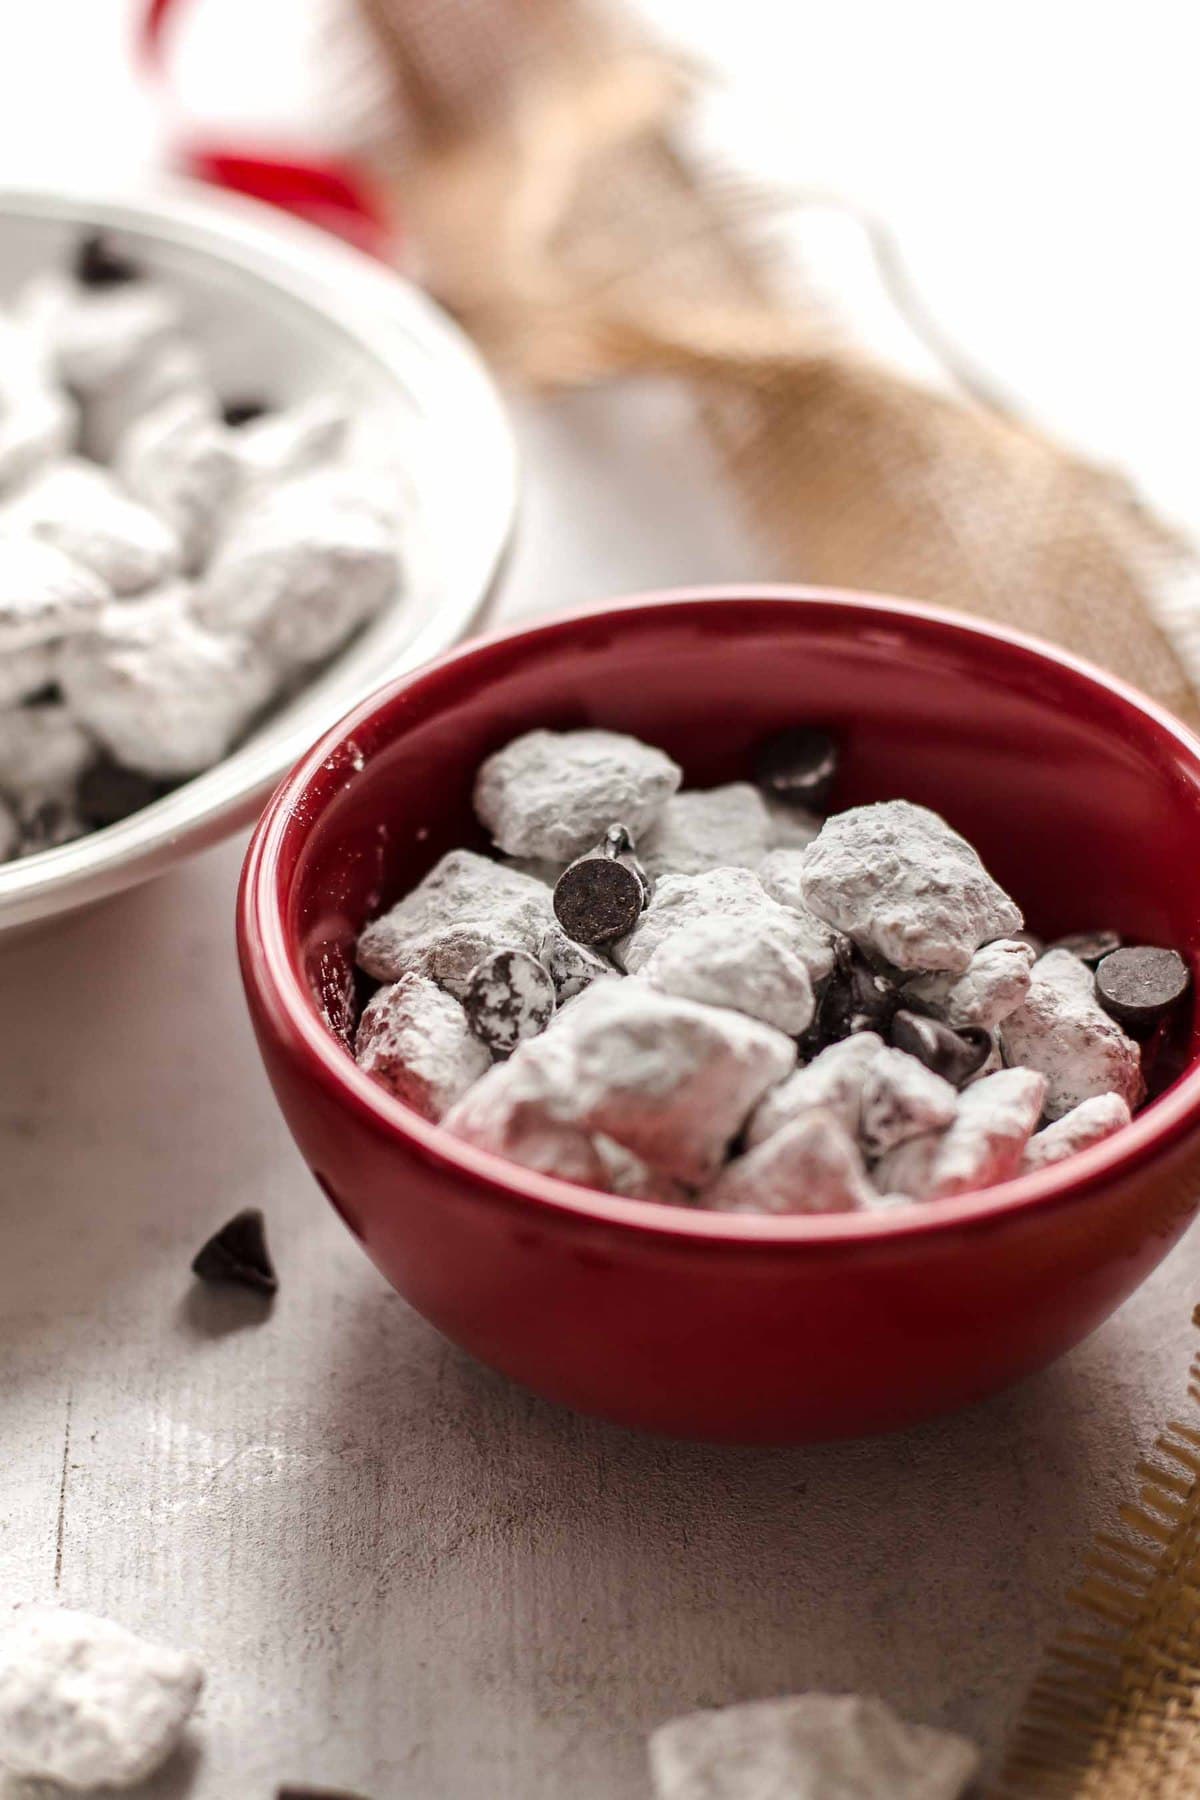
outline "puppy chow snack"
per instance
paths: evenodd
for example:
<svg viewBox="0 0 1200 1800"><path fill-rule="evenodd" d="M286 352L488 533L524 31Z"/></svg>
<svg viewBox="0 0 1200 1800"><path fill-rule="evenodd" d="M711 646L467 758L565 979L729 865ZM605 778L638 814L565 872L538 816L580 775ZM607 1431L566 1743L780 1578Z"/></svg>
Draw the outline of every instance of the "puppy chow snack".
<svg viewBox="0 0 1200 1800"><path fill-rule="evenodd" d="M785 1214L815 1214L860 1210L871 1206L874 1191L861 1153L852 1137L833 1114L818 1108L799 1115L754 1148L730 1162L701 1198L704 1205L716 1211Z"/></svg>
<svg viewBox="0 0 1200 1800"><path fill-rule="evenodd" d="M346 406L339 397L315 394L282 408L266 396L250 410L224 409L180 298L116 237L93 234L81 242L63 268L45 270L26 285L0 320L0 720L51 699L63 703L93 749L77 774L78 790L17 811L21 829L0 834L0 860L38 852L120 819L228 754L261 717L401 593L398 487L355 459Z"/></svg>
<svg viewBox="0 0 1200 1800"><path fill-rule="evenodd" d="M863 1695L811 1693L696 1712L662 1725L651 1735L649 1753L655 1800L959 1800L974 1780L981 1759L972 1743L957 1734L901 1720L883 1701Z"/></svg>
<svg viewBox="0 0 1200 1800"><path fill-rule="evenodd" d="M807 852L800 884L809 908L897 969L916 973L935 971L965 972L978 946L1024 925L1020 910L987 873L973 848L938 815L903 800L858 807L831 818Z"/></svg>
<svg viewBox="0 0 1200 1800"><path fill-rule="evenodd" d="M1052 1165L1107 1138L1130 1122L1132 1116L1129 1105L1118 1093L1105 1093L1082 1101L1068 1112L1035 1133L1026 1144L1021 1172L1029 1172Z"/></svg>
<svg viewBox="0 0 1200 1800"><path fill-rule="evenodd" d="M1119 1095L1131 1109L1141 1100L1143 1087L1138 1046L1105 1010L1097 997L1097 974L1068 950L1054 948L1035 963L1026 999L1001 1025L1002 1048L1007 1062L1042 1071L1047 1083L1046 1109L1049 1120L1058 1119L1086 1099L1110 1092Z"/></svg>
<svg viewBox="0 0 1200 1800"><path fill-rule="evenodd" d="M364 1009L355 1037L355 1057L360 1067L394 1095L431 1120L438 1120L491 1067L491 1057L485 1043L474 1033L462 1004L422 974L408 974L378 990Z"/></svg>
<svg viewBox="0 0 1200 1800"><path fill-rule="evenodd" d="M408 972L426 975L462 999L472 972L485 956L498 949L522 949L536 954L545 932L554 922L551 891L539 880L466 849L448 852L415 889L365 929L358 939L357 958L365 973L380 981L395 981Z"/></svg>
<svg viewBox="0 0 1200 1800"><path fill-rule="evenodd" d="M716 1173L755 1102L794 1064L795 1048L783 1034L729 1011L657 994L645 984L611 979L594 984L560 1011L542 1036L522 1044L507 1062L497 1065L446 1118L447 1127L479 1142L480 1120L492 1131L513 1109L582 1134L603 1133L662 1173L687 1186L701 1186Z"/></svg>
<svg viewBox="0 0 1200 1800"><path fill-rule="evenodd" d="M747 1143L753 1148L797 1118L818 1109L833 1115L853 1140L859 1138L864 1087L869 1069L883 1047L882 1039L874 1032L862 1031L830 1045L782 1083L771 1089L749 1120L746 1132Z"/></svg>
<svg viewBox="0 0 1200 1800"><path fill-rule="evenodd" d="M186 592L179 590L148 607L108 612L97 631L78 636L64 647L57 672L66 705L116 763L147 776L179 780L207 768L224 756L270 699L275 687L273 668L252 643L208 631L194 619Z"/></svg>
<svg viewBox="0 0 1200 1800"><path fill-rule="evenodd" d="M933 812L898 799L854 808L812 828L810 806L827 803L835 776L822 741L801 731L758 763L759 779L676 793L680 770L653 747L593 729L527 732L486 759L475 784L476 811L498 854L452 849L412 888L360 931L358 967L382 986L366 1007L356 1039L359 1063L382 1084L465 1141L559 1178L651 1203L780 1216L848 1212L900 1215L913 1203L937 1202L1049 1168L1127 1124L1144 1091L1140 1035L1162 1039L1191 979L1175 951L1121 943L1106 927L1045 952L968 842ZM775 814L806 820L811 842L781 844Z"/></svg>
<svg viewBox="0 0 1200 1800"><path fill-rule="evenodd" d="M106 471L80 457L64 457L36 474L0 511L0 528L26 534L57 547L75 563L99 576L114 596L125 597L156 586L179 571L180 547L176 534L151 511L124 492Z"/></svg>
<svg viewBox="0 0 1200 1800"><path fill-rule="evenodd" d="M499 849L511 855L568 862L592 848L615 821L624 825L636 842L655 821L680 784L682 771L662 752L625 735L602 730L585 729L571 732L531 731L489 756L478 772L474 799L476 813Z"/></svg>
<svg viewBox="0 0 1200 1800"><path fill-rule="evenodd" d="M195 1706L204 1682L202 1669L190 1654L154 1645L114 1622L65 1608L33 1605L17 1607L0 1625L0 1766L14 1776L55 1782L72 1791L130 1787L152 1775L174 1749Z"/></svg>

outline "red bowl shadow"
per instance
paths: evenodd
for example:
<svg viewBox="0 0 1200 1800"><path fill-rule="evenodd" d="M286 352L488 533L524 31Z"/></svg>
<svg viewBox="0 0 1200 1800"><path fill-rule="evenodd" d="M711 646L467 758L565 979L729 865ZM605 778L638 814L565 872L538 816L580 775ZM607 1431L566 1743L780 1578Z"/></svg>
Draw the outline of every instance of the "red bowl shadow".
<svg viewBox="0 0 1200 1800"><path fill-rule="evenodd" d="M653 596L549 620L478 642L394 684L350 714L282 783L260 823L243 870L238 923L242 975L263 1058L290 1129L319 1183L392 1284L437 1327L476 1356L546 1396L629 1425L688 1436L739 1441L798 1441L893 1428L978 1398L1042 1366L1088 1334L1137 1286L1180 1236L1200 1199L1200 1030L1194 1013L1181 1034L1178 1075L1125 1132L1061 1166L984 1193L882 1215L787 1219L716 1216L606 1196L530 1172L459 1142L392 1099L357 1070L345 1046L358 1005L351 955L360 925L409 888L451 846L483 843L469 800L481 758L523 729L594 724L631 732L667 749L697 786L744 776L761 736L794 720L826 724L845 746L834 806L901 796L936 808L970 839L1044 936L1097 924L1180 949L1195 967L1200 929L1200 741L1130 688L1040 642L902 602L793 589L752 589Z"/></svg>

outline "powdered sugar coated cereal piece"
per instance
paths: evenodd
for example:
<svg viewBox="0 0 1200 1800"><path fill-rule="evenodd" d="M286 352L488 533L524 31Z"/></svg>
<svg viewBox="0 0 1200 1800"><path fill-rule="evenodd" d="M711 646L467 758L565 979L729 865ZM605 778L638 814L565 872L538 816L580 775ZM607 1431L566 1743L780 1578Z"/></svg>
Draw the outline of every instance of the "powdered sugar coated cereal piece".
<svg viewBox="0 0 1200 1800"><path fill-rule="evenodd" d="M830 1045L783 1082L769 1091L751 1116L746 1129L746 1141L751 1148L763 1142L791 1122L819 1108L833 1116L853 1140L857 1138L860 1125L862 1096L867 1073L877 1054L884 1048L881 1037L872 1031L862 1031Z"/></svg>
<svg viewBox="0 0 1200 1800"><path fill-rule="evenodd" d="M700 1186L713 1177L734 1137L765 1090L788 1074L795 1063L795 1046L783 1034L733 1012L659 994L645 983L612 979L594 983L560 1012L542 1037L522 1046L515 1057L541 1056L552 1077L552 1109L558 1117L591 1131L604 1132L658 1170L689 1186Z"/></svg>
<svg viewBox="0 0 1200 1800"><path fill-rule="evenodd" d="M800 878L805 858L805 849L793 847L782 847L771 850L756 869L759 880L767 893L779 903L809 913ZM833 929L824 921L820 921L832 943Z"/></svg>
<svg viewBox="0 0 1200 1800"><path fill-rule="evenodd" d="M461 1003L424 976L409 974L377 991L365 1007L354 1038L357 1065L392 1094L431 1120L439 1119L493 1064L486 1047L473 1033Z"/></svg>
<svg viewBox="0 0 1200 1800"><path fill-rule="evenodd" d="M656 1729L649 1742L655 1800L957 1800L973 1780L980 1762L975 1747L959 1735L903 1721L884 1703L872 1697L814 1693L689 1714Z"/></svg>
<svg viewBox="0 0 1200 1800"><path fill-rule="evenodd" d="M45 1606L19 1607L0 1631L0 1763L16 1776L54 1780L74 1790L130 1786L145 1779L164 1762L177 1743L200 1695L204 1678L198 1662L189 1654L151 1644L115 1623L77 1611Z"/></svg>
<svg viewBox="0 0 1200 1800"><path fill-rule="evenodd" d="M81 446L87 454L109 465L117 460L121 446L143 418L170 403L186 404L196 411L215 412L215 401L197 349L182 339L173 340L155 349L126 379L104 388L85 402L82 413Z"/></svg>
<svg viewBox="0 0 1200 1800"><path fill-rule="evenodd" d="M912 1202L929 1198L932 1186L934 1165L941 1142L941 1133L934 1132L906 1140L879 1159L872 1171L873 1182L881 1195L901 1195Z"/></svg>
<svg viewBox="0 0 1200 1800"><path fill-rule="evenodd" d="M722 867L756 868L766 854L770 842L771 821L760 793L748 783L737 782L705 790L687 790L673 795L637 844L637 854L651 880L665 874L691 874Z"/></svg>
<svg viewBox="0 0 1200 1800"><path fill-rule="evenodd" d="M962 1091L955 1117L947 1132L907 1140L881 1159L873 1174L879 1191L907 1192L920 1199L935 1199L986 1188L1011 1178L1019 1171L1026 1146L1040 1116L1045 1095L1045 1080L1038 1072L1023 1068L1006 1068Z"/></svg>
<svg viewBox="0 0 1200 1800"><path fill-rule="evenodd" d="M76 563L93 572L118 596L133 594L155 586L177 572L180 564L180 549L175 535L154 513L126 495L103 469L80 458L67 458L46 467L11 500L3 515L5 524L58 547Z"/></svg>
<svg viewBox="0 0 1200 1800"><path fill-rule="evenodd" d="M92 572L81 567L53 545L12 533L0 533L0 656L48 644L86 629L93 623L112 594L105 583Z"/></svg>
<svg viewBox="0 0 1200 1800"><path fill-rule="evenodd" d="M477 775L474 798L475 812L500 849L509 854L567 863L595 846L612 823L624 824L635 841L651 826L681 782L682 770L660 751L622 734L594 728L562 732L535 730L522 735L486 759Z"/></svg>
<svg viewBox="0 0 1200 1800"><path fill-rule="evenodd" d="M400 568L394 527L381 517L377 495L368 483L359 494L343 470L306 475L278 486L248 505L237 517L197 591L196 615L211 631L247 634L285 669L315 663L330 655L400 590Z"/></svg>
<svg viewBox="0 0 1200 1800"><path fill-rule="evenodd" d="M78 779L95 757L95 744L67 707L56 700L0 713L0 789L20 815L34 811L48 801L66 802L73 794Z"/></svg>
<svg viewBox="0 0 1200 1800"><path fill-rule="evenodd" d="M447 1114L442 1121L446 1129L466 1142L510 1158L524 1166L581 1185L605 1190L609 1179L607 1166L586 1128L554 1113L553 1050L548 1062L546 1051L551 1031L524 1044L508 1060L495 1064Z"/></svg>
<svg viewBox="0 0 1200 1800"><path fill-rule="evenodd" d="M959 976L933 975L920 976L905 985L905 1002L918 1001L920 1008L953 1027L978 1026L993 1031L1026 999L1036 954L1032 946L1020 940L998 939L977 949L964 973Z"/></svg>
<svg viewBox="0 0 1200 1800"><path fill-rule="evenodd" d="M815 985L832 971L834 935L827 925L807 911L783 908L766 893L755 873L742 869L717 869L690 876L665 875L657 882L649 904L633 931L614 945L614 959L630 974L638 973L671 936L703 919L718 917L726 921L740 920L746 927L784 917L793 947L803 960Z"/></svg>
<svg viewBox="0 0 1200 1800"><path fill-rule="evenodd" d="M1006 1062L1041 1071L1047 1081L1046 1110L1049 1120L1059 1119L1084 1100L1105 1093L1116 1093L1133 1109L1143 1095L1139 1047L1096 1001L1094 973L1066 949L1049 950L1033 967L1031 984L1024 1002L1001 1024L1001 1038Z"/></svg>
<svg viewBox="0 0 1200 1800"><path fill-rule="evenodd" d="M448 852L416 888L363 930L357 945L358 964L375 979L391 981L408 972L427 975L461 998L473 968L493 950L514 947L536 954L544 931L553 923L552 894L542 882L466 849Z"/></svg>
<svg viewBox="0 0 1200 1800"><path fill-rule="evenodd" d="M181 314L178 301L167 290L151 280L137 280L104 287L85 287L57 271L46 271L34 278L18 295L12 312L17 325L31 333L63 385L86 398L131 378L156 349L178 339Z"/></svg>
<svg viewBox="0 0 1200 1800"><path fill-rule="evenodd" d="M115 466L132 493L166 522L180 542L185 569L193 574L207 562L226 514L241 491L242 471L229 433L194 396L184 394L148 411L134 423L122 439Z"/></svg>
<svg viewBox="0 0 1200 1800"><path fill-rule="evenodd" d="M35 695L56 679L57 647L52 641L0 655L0 711L17 705Z"/></svg>
<svg viewBox="0 0 1200 1800"><path fill-rule="evenodd" d="M658 990L711 1005L729 1007L796 1037L809 1027L815 1008L812 983L804 956L807 942L799 919L778 907L749 918L726 918L716 913L696 920L668 936L641 966L640 977Z"/></svg>
<svg viewBox="0 0 1200 1800"><path fill-rule="evenodd" d="M820 1108L800 1115L729 1164L700 1198L703 1207L724 1212L757 1212L776 1215L818 1214L859 1210L871 1204L874 1194L859 1149L833 1114Z"/></svg>
<svg viewBox="0 0 1200 1800"><path fill-rule="evenodd" d="M118 763L144 774L164 778L186 777L207 768L222 758L275 691L273 668L251 644L205 631L182 605L168 604L160 593L139 604L107 609L102 629L65 645L60 662L60 682L70 707Z"/></svg>
<svg viewBox="0 0 1200 1800"><path fill-rule="evenodd" d="M689 1189L654 1169L623 1146L599 1133L593 1140L605 1168L607 1191L624 1197L677 1206L692 1205L692 1195Z"/></svg>
<svg viewBox="0 0 1200 1800"><path fill-rule="evenodd" d="M861 1096L860 1136L864 1152L874 1160L909 1138L944 1130L953 1120L959 1103L955 1087L909 1054L894 1048L884 1048L869 1062Z"/></svg>
<svg viewBox="0 0 1200 1800"><path fill-rule="evenodd" d="M56 388L31 382L7 391L0 384L0 494L13 489L43 466L68 451L74 441L78 428L77 410L69 397Z"/></svg>
<svg viewBox="0 0 1200 1800"><path fill-rule="evenodd" d="M310 471L340 456L345 447L351 419L348 404L337 396L317 395L253 420L232 433L232 448L245 474L255 479L283 480Z"/></svg>
<svg viewBox="0 0 1200 1800"><path fill-rule="evenodd" d="M936 813L905 801L892 801L854 808L829 818L806 853L800 883L809 908L860 944L900 970L965 972L978 945L1021 929L1022 916L1016 905L989 876L974 849Z"/></svg>
<svg viewBox="0 0 1200 1800"><path fill-rule="evenodd" d="M1132 1117L1129 1105L1120 1094L1110 1093L1090 1097L1032 1136L1026 1146L1022 1163L1022 1172L1027 1173L1052 1165L1112 1135L1130 1122Z"/></svg>
<svg viewBox="0 0 1200 1800"><path fill-rule="evenodd" d="M595 980L613 973L613 967L594 950L569 938L556 921L545 930L538 942L536 954L552 978L557 1000L560 1004L580 993Z"/></svg>

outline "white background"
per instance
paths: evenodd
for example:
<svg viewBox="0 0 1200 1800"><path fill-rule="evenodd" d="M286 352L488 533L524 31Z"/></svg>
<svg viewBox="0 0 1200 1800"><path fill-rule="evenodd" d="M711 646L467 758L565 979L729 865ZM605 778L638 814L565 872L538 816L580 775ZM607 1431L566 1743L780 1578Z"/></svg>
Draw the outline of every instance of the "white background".
<svg viewBox="0 0 1200 1800"><path fill-rule="evenodd" d="M236 843L116 905L0 955L0 1598L63 1598L200 1650L211 1679L189 1753L153 1786L161 1800L269 1800L279 1779L314 1779L397 1800L645 1800L644 1733L674 1711L810 1686L875 1688L913 1716L957 1724L997 1753L1088 1534L1130 1492L1132 1463L1182 1397L1196 1280L1191 1239L1109 1326L1054 1370L986 1407L886 1442L745 1454L639 1440L540 1405L441 1344L380 1282L303 1172L267 1093L245 1022L230 946ZM722 68L710 130L759 174L864 200L891 221L929 305L967 349L1049 424L1128 467L1174 514L1200 527L1193 442L1198 401L1195 41L1180 4L822 4L655 2L652 16ZM662 582L754 575L753 555L703 480L670 401L647 393L593 396L521 416L530 497L505 607L519 611ZM162 141L159 109L133 86L125 46L126 0L0 0L0 182L145 173ZM334 76L297 0L194 0L180 80L197 113L289 125ZM272 1316L190 1291L186 1261L209 1230L247 1203L266 1207L284 1283Z"/></svg>

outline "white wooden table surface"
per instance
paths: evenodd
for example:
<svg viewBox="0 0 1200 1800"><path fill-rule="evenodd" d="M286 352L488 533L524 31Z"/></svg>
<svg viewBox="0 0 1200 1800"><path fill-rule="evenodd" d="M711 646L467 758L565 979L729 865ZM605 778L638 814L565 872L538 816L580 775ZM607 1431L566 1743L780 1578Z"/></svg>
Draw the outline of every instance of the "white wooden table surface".
<svg viewBox="0 0 1200 1800"><path fill-rule="evenodd" d="M386 1800L646 1800L643 1737L659 1720L691 1707L815 1686L874 1689L912 1716L962 1727L996 1752L1090 1531L1110 1518L1139 1451L1181 1402L1199 1282L1194 1234L1108 1326L1054 1369L983 1408L882 1442L740 1453L643 1439L557 1411L508 1386L446 1345L382 1283L309 1180L274 1109L244 1015L232 954L232 902L242 844L229 844L153 887L0 953L0 1600L61 1598L200 1652L210 1681L185 1754L144 1791L163 1800L269 1800L279 1780L321 1780ZM744 575L753 564L666 396L650 393L578 400L521 422L531 479L525 531L504 604L511 613L657 583ZM884 155L902 225L960 283L955 310L1067 427L1109 448L1125 419L1134 462L1159 494L1190 510L1182 453L1194 367L1167 383L1172 348L1183 357L1181 284L1200 279L1162 237L1150 275L1167 294L1162 335L1137 350L1160 383L1155 408L1126 351L1092 393L1099 344L1115 344L1148 271L1094 281L1104 230L1093 188L1084 183L1078 257L1061 258L1043 290L1050 315L1082 320L1076 333L1007 339L1003 297L965 294L994 236L922 184L931 166L923 139L908 150L909 187ZM194 1287L187 1263L208 1232L246 1204L265 1208L282 1281L275 1307ZM46 1L26 48L28 80L0 64L0 178L27 172L11 117L35 127L24 89L46 73L67 0ZM996 224L1007 253L1050 254L1049 212L1026 140L1014 158L1029 218L1011 195ZM1093 31L1088 45L1115 81L1125 54L1176 75L1167 12L1149 6L1141 53ZM72 74L61 140L42 130L47 162L76 160L99 109ZM1145 101L1142 172L1162 174L1164 119ZM859 4L816 47L833 62L873 10ZM96 0L76 62L107 80ZM1066 27L1047 28L1047 51L1068 74ZM959 258L936 252L954 213ZM968 125L952 93L942 106L948 125ZM952 26L947 9L927 6L928 26ZM994 167L981 129L976 176ZM887 99L876 70L866 81L874 105ZM1014 307L1028 298L1007 267Z"/></svg>

